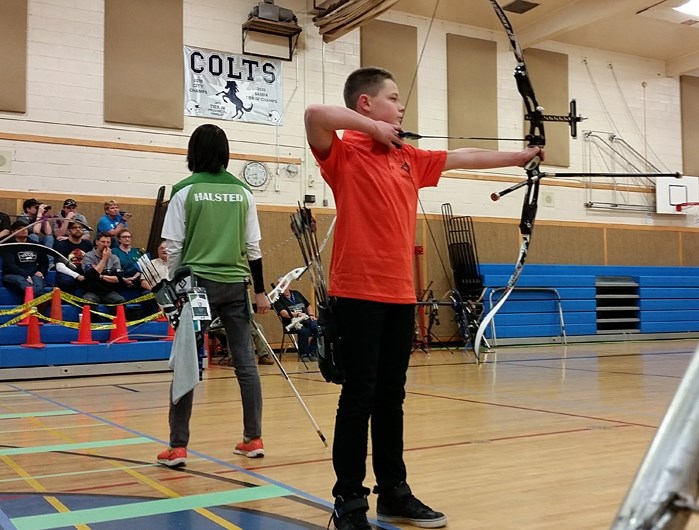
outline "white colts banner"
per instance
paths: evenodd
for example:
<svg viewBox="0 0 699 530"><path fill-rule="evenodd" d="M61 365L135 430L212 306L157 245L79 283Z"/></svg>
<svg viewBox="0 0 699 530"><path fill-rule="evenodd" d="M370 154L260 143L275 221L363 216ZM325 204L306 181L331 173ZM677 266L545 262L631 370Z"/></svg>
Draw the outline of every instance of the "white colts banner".
<svg viewBox="0 0 699 530"><path fill-rule="evenodd" d="M259 57L255 57L184 46L185 88L184 115L274 125L280 124L282 109L282 86L281 61Z"/></svg>

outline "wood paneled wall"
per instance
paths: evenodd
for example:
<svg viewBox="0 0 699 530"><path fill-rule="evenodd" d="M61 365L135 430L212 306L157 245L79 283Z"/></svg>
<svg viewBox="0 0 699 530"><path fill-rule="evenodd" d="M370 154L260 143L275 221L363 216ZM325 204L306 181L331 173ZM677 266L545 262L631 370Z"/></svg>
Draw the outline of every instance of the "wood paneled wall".
<svg viewBox="0 0 699 530"><path fill-rule="evenodd" d="M543 221L538 221L533 234L527 264L552 264L680 266L699 266L699 228L620 225ZM298 244L290 229L290 215L295 211L293 207L258 205L259 216L263 238L262 247L265 280L268 288L282 275L304 264ZM432 290L435 297L443 300L451 287L452 278L441 215L428 215L427 220L421 215L418 220L416 244L424 247L424 254L416 257L420 264L421 288ZM480 263L515 263L520 243L518 220L506 219L474 218L474 227ZM134 235L134 246L146 247L155 200L124 198L116 198L124 210L130 211L135 215L129 223ZM103 201L91 197L75 195L79 208L94 226L103 212ZM30 196L5 191L0 201L0 211L15 215L20 213L23 200ZM274 315L256 317L263 325L270 342L277 345L281 340L281 325ZM318 223L317 239L321 243L335 214L334 210L318 208L313 210ZM445 310L438 336L448 339L454 332L451 313ZM53 206L54 210L59 211L66 196L37 194L32 196ZM303 292L308 298L312 299L312 288L308 274L292 286ZM322 258L327 273L329 268L332 245L331 237Z"/></svg>
<svg viewBox="0 0 699 530"><path fill-rule="evenodd" d="M27 0L0 0L0 50L2 50L0 57L0 111L5 111L21 113L26 112L27 52L27 26L28 4Z"/></svg>

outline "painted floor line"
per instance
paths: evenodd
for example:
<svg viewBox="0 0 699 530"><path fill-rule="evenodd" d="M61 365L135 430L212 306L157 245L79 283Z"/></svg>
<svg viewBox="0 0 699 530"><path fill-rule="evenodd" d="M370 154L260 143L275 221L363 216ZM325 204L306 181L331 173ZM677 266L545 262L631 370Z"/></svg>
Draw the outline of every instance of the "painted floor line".
<svg viewBox="0 0 699 530"><path fill-rule="evenodd" d="M34 417L42 417L55 416L72 415L79 414L73 410L59 410L57 411L43 411L22 413L0 414L0 420L5 419L14 419Z"/></svg>
<svg viewBox="0 0 699 530"><path fill-rule="evenodd" d="M79 510L62 513L56 513L21 517L10 519L17 530L45 530L87 524L91 524L158 515L209 507L260 500L289 495L289 491L280 487L269 485L220 492L131 503L108 507Z"/></svg>
<svg viewBox="0 0 699 530"><path fill-rule="evenodd" d="M228 469L239 472L244 475L255 478L267 483L284 489L300 497L311 501L319 505L332 509L334 505L329 501L295 487L241 466L232 463L205 453L188 449L188 454L216 463L221 466ZM100 421L117 429L135 436L142 436L147 437L153 442L166 446L167 442L138 430L130 428L126 426L89 412L75 409L81 414L92 419ZM18 387L12 386L14 388L43 401L61 407L67 407L67 405L51 398L42 395L36 391L29 390ZM400 530L400 529L388 523L380 523L370 518L370 522L385 530Z"/></svg>
<svg viewBox="0 0 699 530"><path fill-rule="evenodd" d="M14 526L14 525L4 512L0 508L0 528L4 530L17 530L16 526Z"/></svg>
<svg viewBox="0 0 699 530"><path fill-rule="evenodd" d="M72 476L80 476L94 474L112 473L116 472L120 473L124 472L119 468L111 467L109 468L105 468L59 473L40 475L32 475L32 479L36 480ZM161 465L156 463L146 463L142 464L123 466L127 469L152 468L161 467ZM27 479L23 477L14 477L12 478L0 479L0 483L23 482ZM202 461L202 459L194 458L188 458L188 463Z"/></svg>
<svg viewBox="0 0 699 530"><path fill-rule="evenodd" d="M131 438L76 443L28 447L24 447L5 449L0 449L0 456L7 456L38 453L62 451L73 451L83 449L99 448L152 443L151 438L141 437Z"/></svg>
<svg viewBox="0 0 699 530"><path fill-rule="evenodd" d="M24 429L20 429L2 430L3 434L16 433L32 433L42 431L56 431L61 430L80 429L84 429L98 427L109 427L108 425L101 423L96 423L92 424L63 425L51 427L32 427Z"/></svg>

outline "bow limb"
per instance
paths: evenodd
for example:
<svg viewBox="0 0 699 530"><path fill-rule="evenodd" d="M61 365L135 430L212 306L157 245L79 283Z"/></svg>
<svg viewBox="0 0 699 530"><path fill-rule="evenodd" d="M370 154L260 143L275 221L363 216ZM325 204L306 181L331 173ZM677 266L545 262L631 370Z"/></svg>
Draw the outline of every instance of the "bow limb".
<svg viewBox="0 0 699 530"><path fill-rule="evenodd" d="M301 268L296 268L288 272L278 283L273 290L268 293L267 296L269 300L272 304L276 302L279 298L282 293L290 286L292 280L296 280L306 271L308 267L299 267Z"/></svg>
<svg viewBox="0 0 699 530"><path fill-rule="evenodd" d="M0 253L6 250L11 251L16 251L31 250L43 252L47 255L52 256L55 260L64 264L71 270L76 270L75 264L74 266L67 257L54 249L37 243L29 242L19 243L21 242L9 242L5 243L0 243Z"/></svg>
<svg viewBox="0 0 699 530"><path fill-rule="evenodd" d="M474 339L474 352L478 363L482 362L480 355L480 348L484 335L485 331L497 313L504 304L514 289L516 283L523 269L524 264L528 251L530 240L530 235L523 235L519 256L516 263L514 272L510 278L503 294L497 303L482 319Z"/></svg>

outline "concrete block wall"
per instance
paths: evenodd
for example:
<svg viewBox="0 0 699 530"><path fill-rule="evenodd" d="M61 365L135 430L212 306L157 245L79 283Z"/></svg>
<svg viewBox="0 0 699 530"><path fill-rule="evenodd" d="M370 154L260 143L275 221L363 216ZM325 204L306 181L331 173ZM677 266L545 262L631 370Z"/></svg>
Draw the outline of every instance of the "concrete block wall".
<svg viewBox="0 0 699 530"><path fill-rule="evenodd" d="M185 148L190 133L205 120L186 116L182 132L104 123L102 116L103 99L104 7L103 0L29 0L27 114L0 113L0 151L11 156L11 172L0 174L0 189L32 193L73 191L100 196L153 198L160 185L170 185L187 175L184 155L111 148L110 143ZM274 183L255 195L261 205L293 205L309 192L332 207L334 202L304 141L303 109L312 102L342 104L342 87L347 74L360 65L359 31L355 31L332 43L323 44L309 12L312 1L286 0L282 4L296 13L303 28L293 62L282 62L285 115L281 127L217 121L228 133L235 153L243 157L276 156L297 158L301 161L299 174L292 176L284 170L287 164L268 163ZM546 41L536 47L569 55L570 95L578 100L579 112L588 118L579 128L618 134L659 165L672 171L681 170L681 128L679 110L679 79L665 76L661 62ZM382 20L415 26L418 30L419 83L419 127L422 134L446 134L446 85L445 34L453 33L498 41L499 132L503 137L521 133L522 104L511 73L515 62L504 33L455 24L448 21L434 21L392 11L381 16ZM521 207L520 193L493 204L488 195L510 184L488 180L489 175L522 177L522 170L514 168L478 173L480 180L472 179L473 171L444 178L440 187L422 192L425 211L438 214L441 203L452 202L455 214L518 218ZM184 44L242 54L241 27L254 3L225 0L184 0ZM600 213L583 208L588 194L577 178L569 186L543 187L554 195L550 206L539 209L541 219L589 222L696 226L696 216L649 216L636 212ZM571 170L601 169L605 161L585 156L581 139L571 143ZM420 147L436 149L446 147L444 140L423 140ZM98 148L71 144L71 139L102 142ZM229 169L238 174L246 160L232 160ZM638 203L648 198L631 192L626 200ZM598 201L610 200L611 192L599 191ZM61 139L62 143L46 143L34 137ZM513 149L512 144L501 144L500 149ZM408 87L401 87L406 98Z"/></svg>

